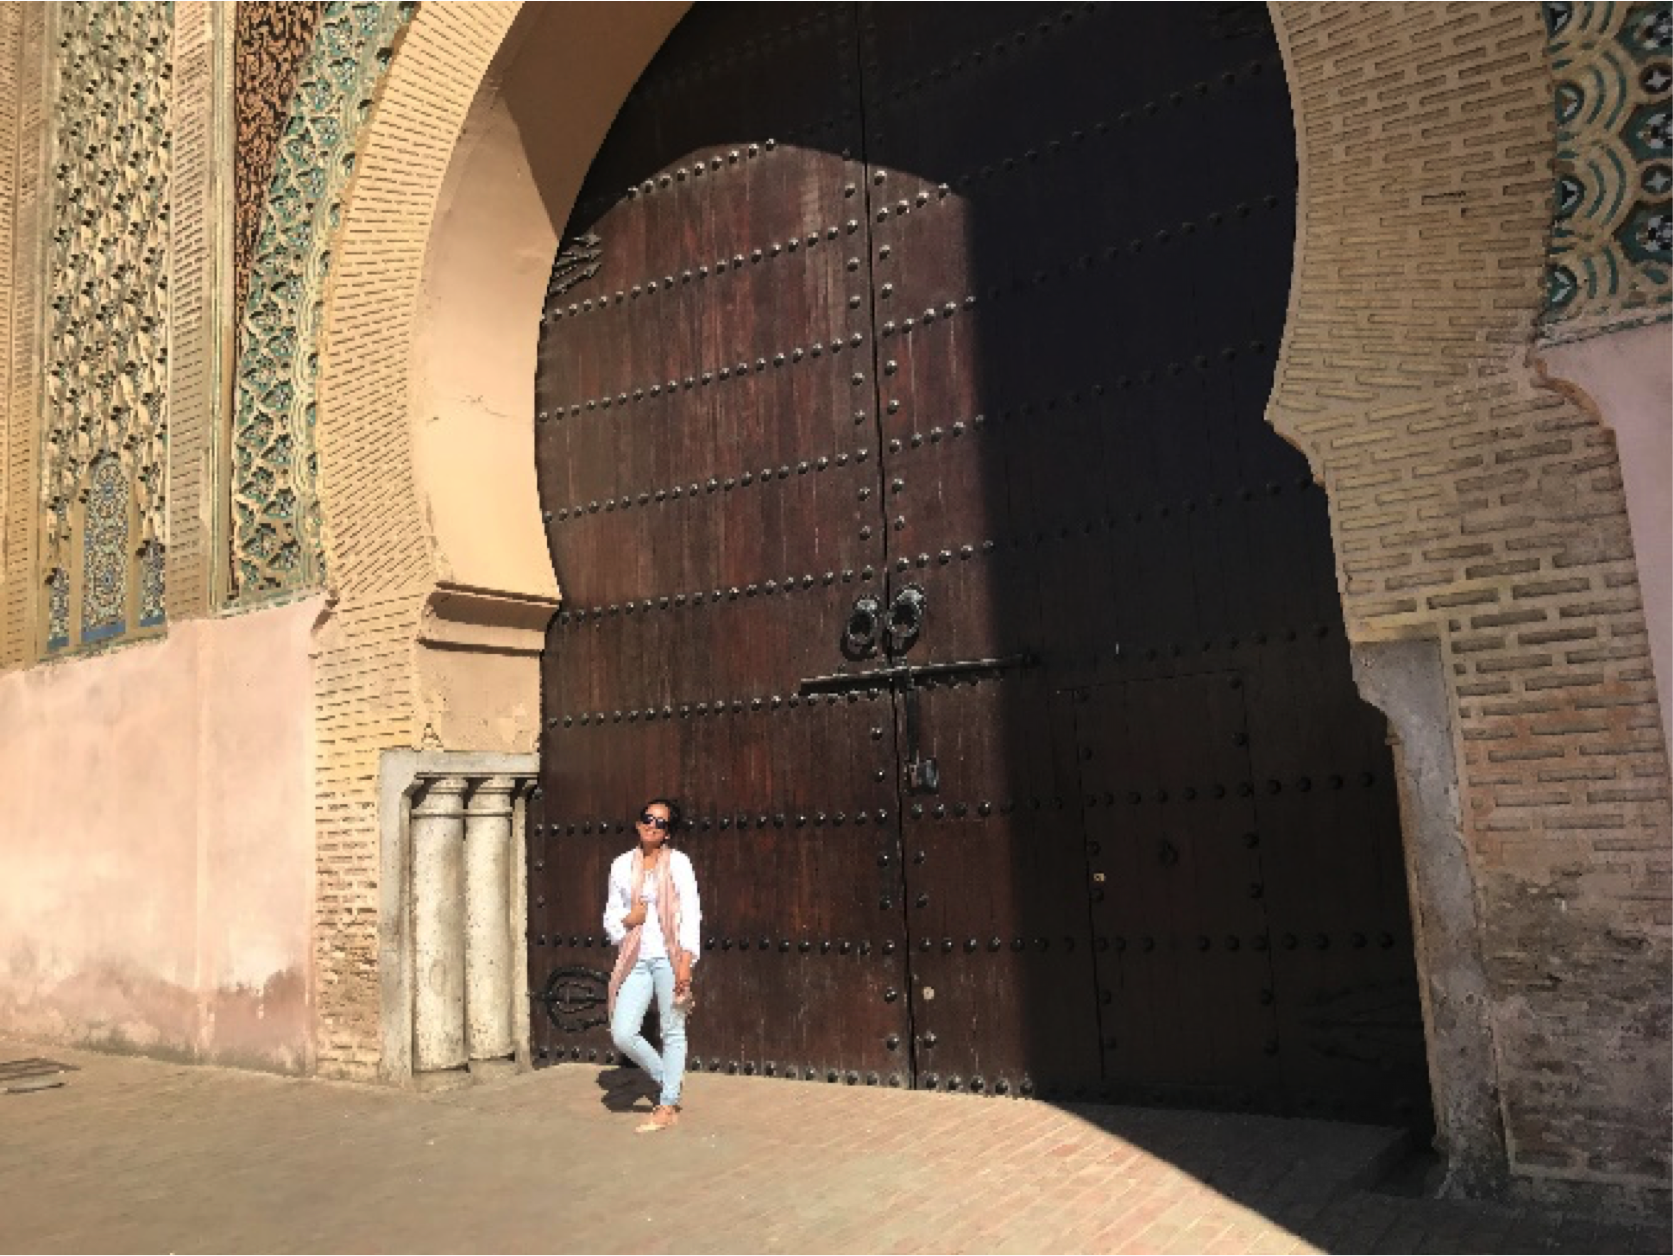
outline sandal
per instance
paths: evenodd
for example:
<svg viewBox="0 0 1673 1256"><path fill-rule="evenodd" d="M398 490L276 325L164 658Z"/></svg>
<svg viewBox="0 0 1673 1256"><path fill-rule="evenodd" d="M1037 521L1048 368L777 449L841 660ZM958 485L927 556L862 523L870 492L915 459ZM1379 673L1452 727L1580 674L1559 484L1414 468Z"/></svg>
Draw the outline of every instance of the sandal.
<svg viewBox="0 0 1673 1256"><path fill-rule="evenodd" d="M680 1109L678 1107L667 1105L658 1105L653 1110L649 1118L635 1129L636 1133L658 1132L672 1127L678 1122Z"/></svg>

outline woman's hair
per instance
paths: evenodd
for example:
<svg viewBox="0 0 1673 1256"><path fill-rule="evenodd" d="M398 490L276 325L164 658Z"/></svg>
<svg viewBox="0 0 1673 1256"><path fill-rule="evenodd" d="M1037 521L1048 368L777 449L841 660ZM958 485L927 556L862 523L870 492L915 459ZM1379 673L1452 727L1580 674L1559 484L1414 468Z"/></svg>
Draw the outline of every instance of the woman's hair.
<svg viewBox="0 0 1673 1256"><path fill-rule="evenodd" d="M666 831L670 840L682 826L682 812L678 803L668 798L656 797L644 803L640 809L640 815L645 814L652 805L660 805L668 810L668 825Z"/></svg>

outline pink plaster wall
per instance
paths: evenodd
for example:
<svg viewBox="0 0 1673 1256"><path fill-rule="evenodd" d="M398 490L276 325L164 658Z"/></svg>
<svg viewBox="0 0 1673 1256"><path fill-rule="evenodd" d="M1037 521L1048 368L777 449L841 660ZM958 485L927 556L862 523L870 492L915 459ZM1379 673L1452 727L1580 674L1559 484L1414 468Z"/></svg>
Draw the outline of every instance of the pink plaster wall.
<svg viewBox="0 0 1673 1256"><path fill-rule="evenodd" d="M1669 696L1673 675L1673 325L1665 322L1542 349L1542 368L1554 385L1580 389L1585 401L1615 433L1625 489L1665 737L1673 746L1673 702Z"/></svg>
<svg viewBox="0 0 1673 1256"><path fill-rule="evenodd" d="M297 1072L311 1068L312 753L310 637L322 603L313 599L254 614L176 624L162 641L0 676L0 1033Z"/></svg>

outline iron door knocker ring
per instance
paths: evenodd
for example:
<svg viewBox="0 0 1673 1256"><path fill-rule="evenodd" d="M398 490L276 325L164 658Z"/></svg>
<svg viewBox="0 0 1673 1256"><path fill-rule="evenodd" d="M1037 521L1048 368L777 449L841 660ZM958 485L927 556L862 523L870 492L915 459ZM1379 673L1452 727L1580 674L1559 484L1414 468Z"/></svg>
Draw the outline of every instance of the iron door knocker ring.
<svg viewBox="0 0 1673 1256"><path fill-rule="evenodd" d="M882 609L879 599L867 593L858 598L852 608L843 632L843 653L851 659L865 658L875 653Z"/></svg>
<svg viewBox="0 0 1673 1256"><path fill-rule="evenodd" d="M890 654L901 654L908 650L918 637L923 627L927 609L927 597L921 586L911 585L899 591L890 605L888 625L889 648Z"/></svg>

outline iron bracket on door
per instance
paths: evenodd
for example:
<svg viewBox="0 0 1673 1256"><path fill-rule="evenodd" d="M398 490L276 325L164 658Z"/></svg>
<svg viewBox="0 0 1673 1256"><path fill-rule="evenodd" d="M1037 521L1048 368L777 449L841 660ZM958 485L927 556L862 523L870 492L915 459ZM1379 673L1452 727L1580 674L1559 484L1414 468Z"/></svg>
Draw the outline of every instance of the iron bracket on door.
<svg viewBox="0 0 1673 1256"><path fill-rule="evenodd" d="M995 673L1034 666L1038 660L1028 653L1005 657L922 664L897 664L854 673L837 673L803 679L800 683L800 694L832 693L888 686L902 694L905 708L907 762L905 768L908 792L933 793L939 789L939 771L936 759L920 755L920 727L917 682L921 679L943 679L979 673Z"/></svg>

